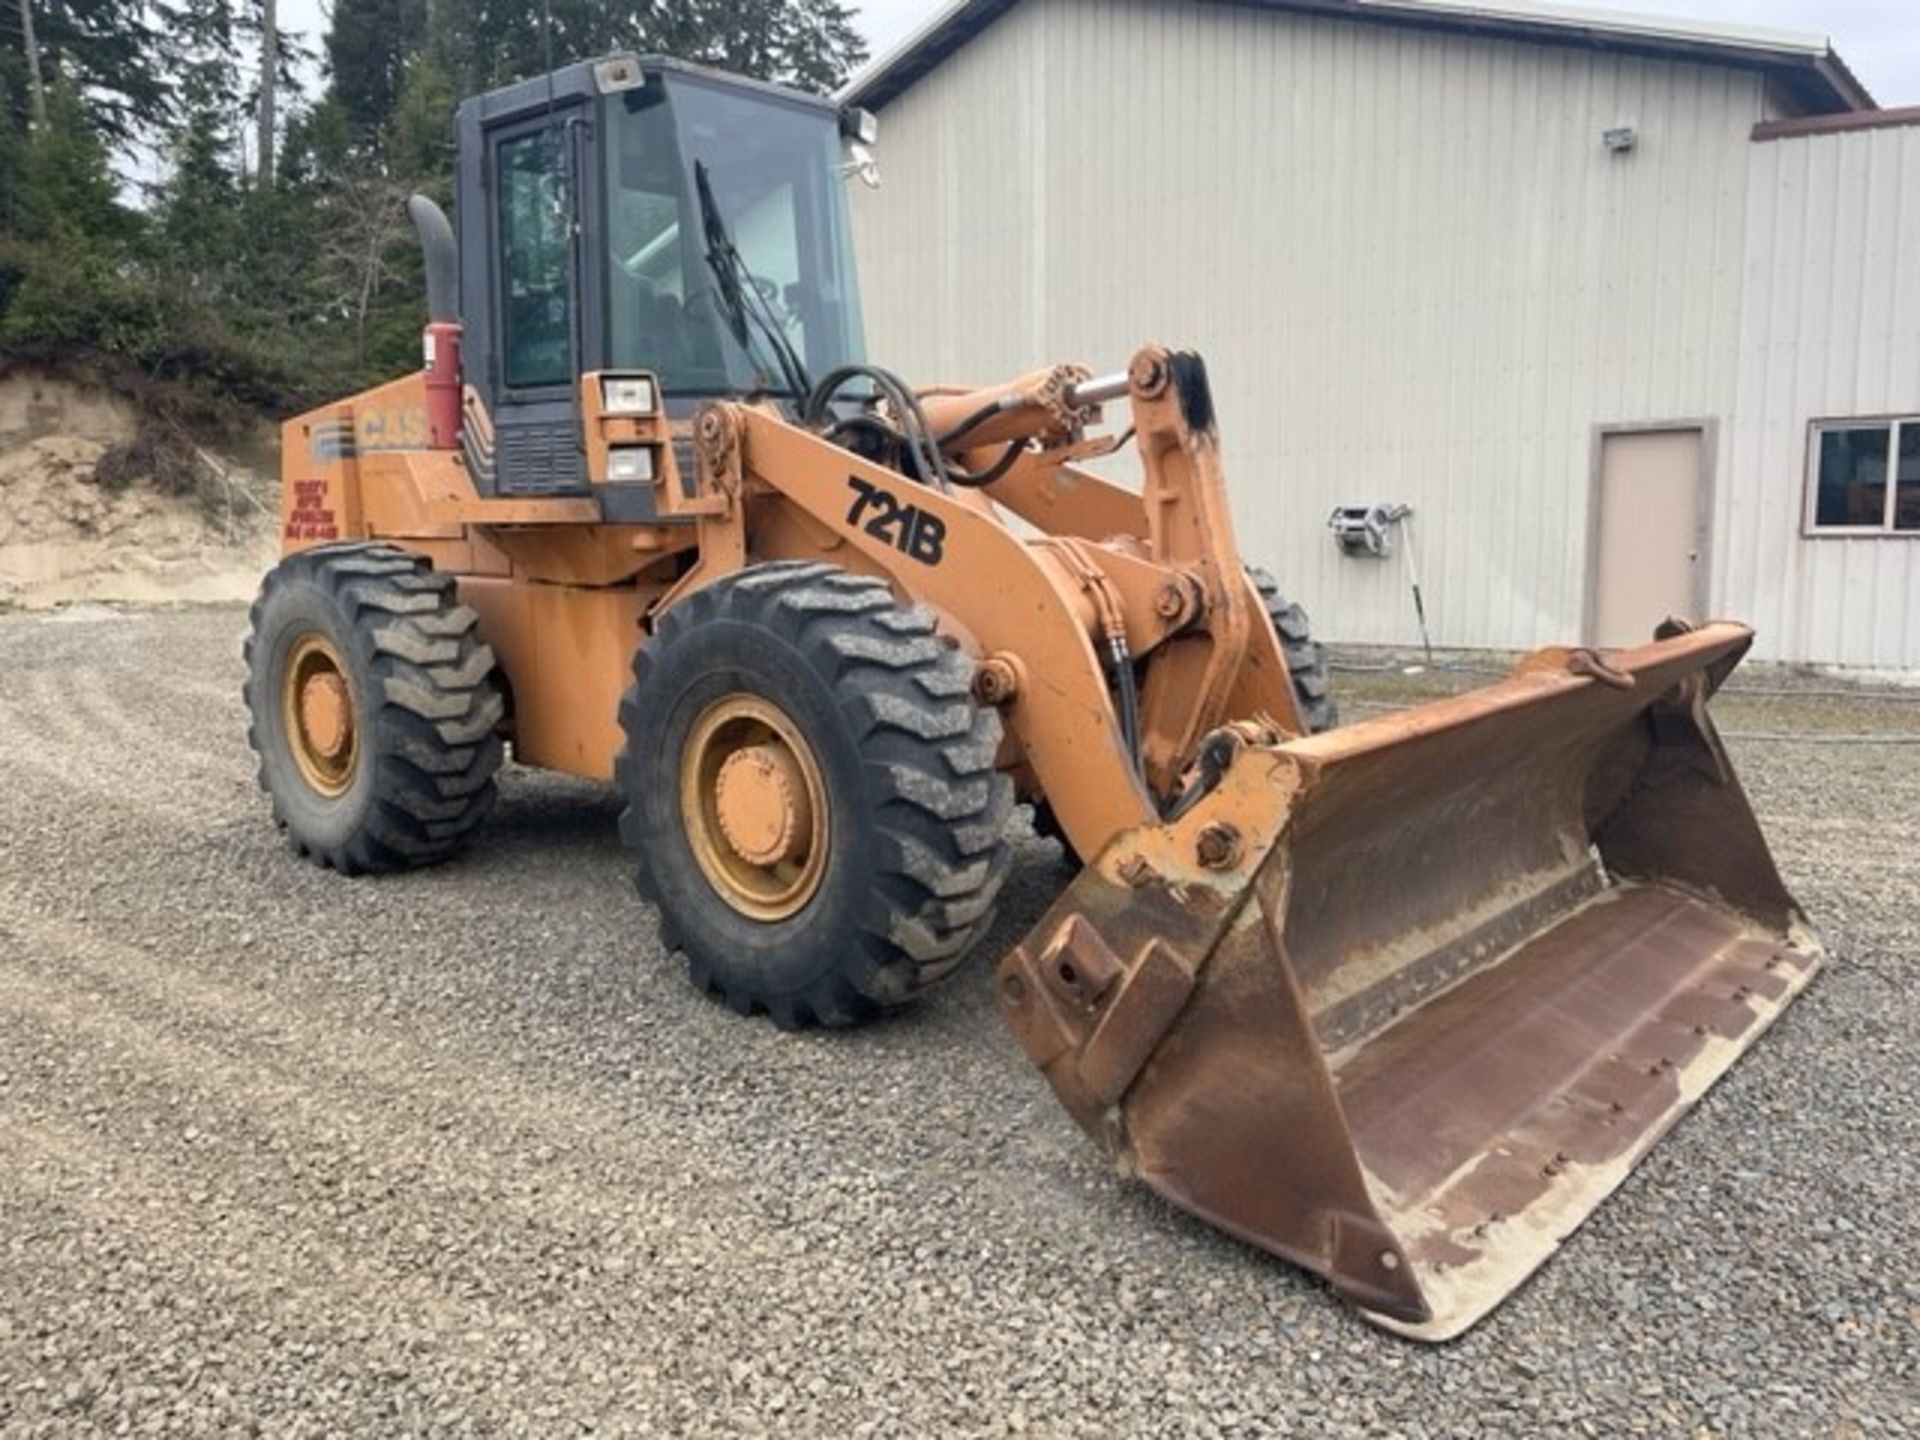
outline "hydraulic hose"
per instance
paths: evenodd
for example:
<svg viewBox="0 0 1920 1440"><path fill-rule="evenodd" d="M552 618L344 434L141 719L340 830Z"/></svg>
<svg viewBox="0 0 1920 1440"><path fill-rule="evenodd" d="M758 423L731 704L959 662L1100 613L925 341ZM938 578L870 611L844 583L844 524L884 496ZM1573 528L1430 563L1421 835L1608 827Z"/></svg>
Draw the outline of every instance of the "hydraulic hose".
<svg viewBox="0 0 1920 1440"><path fill-rule="evenodd" d="M954 484L921 404L899 378L881 367L864 364L845 365L829 373L808 394L803 414L806 425L817 430L824 428L832 396L855 378L869 380L894 409L916 471L925 482L947 491Z"/></svg>

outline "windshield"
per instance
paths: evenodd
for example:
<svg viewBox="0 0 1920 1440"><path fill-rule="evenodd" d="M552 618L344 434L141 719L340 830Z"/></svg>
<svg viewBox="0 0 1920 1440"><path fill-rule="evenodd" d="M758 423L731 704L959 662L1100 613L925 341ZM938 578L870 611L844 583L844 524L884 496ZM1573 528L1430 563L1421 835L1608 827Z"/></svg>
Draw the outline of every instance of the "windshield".
<svg viewBox="0 0 1920 1440"><path fill-rule="evenodd" d="M695 395L789 390L771 337L731 312L726 289L712 268L695 180L696 164L704 174L717 212L773 325L816 377L861 357L860 325L840 164L838 128L833 114L671 75L608 98L609 329L613 367L654 370L668 394Z"/></svg>

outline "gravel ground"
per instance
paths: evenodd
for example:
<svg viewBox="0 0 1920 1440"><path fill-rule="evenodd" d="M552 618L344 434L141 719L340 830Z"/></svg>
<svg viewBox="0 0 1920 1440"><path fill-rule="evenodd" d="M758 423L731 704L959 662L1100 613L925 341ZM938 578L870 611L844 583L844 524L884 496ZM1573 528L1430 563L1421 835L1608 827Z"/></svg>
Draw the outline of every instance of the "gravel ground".
<svg viewBox="0 0 1920 1440"><path fill-rule="evenodd" d="M1462 1342L1422 1349L1369 1328L1316 1284L1119 1183L1053 1104L993 1016L984 962L905 1017L855 1034L785 1036L700 999L659 955L653 916L631 893L607 794L558 778L509 771L500 809L469 858L430 874L352 883L297 863L271 831L242 738L237 609L0 620L0 1431L793 1433L1859 1435L1920 1430L1920 1214L1914 955L1920 948L1920 746L1816 744L1819 733L1920 735L1920 706L1829 698L1731 698L1719 708L1726 730L1812 736L1735 745L1786 872L1837 951L1828 974L1532 1284ZM1052 844L1025 840L994 951L1022 933L1064 878ZM1351 711L1457 679L1342 676Z"/></svg>

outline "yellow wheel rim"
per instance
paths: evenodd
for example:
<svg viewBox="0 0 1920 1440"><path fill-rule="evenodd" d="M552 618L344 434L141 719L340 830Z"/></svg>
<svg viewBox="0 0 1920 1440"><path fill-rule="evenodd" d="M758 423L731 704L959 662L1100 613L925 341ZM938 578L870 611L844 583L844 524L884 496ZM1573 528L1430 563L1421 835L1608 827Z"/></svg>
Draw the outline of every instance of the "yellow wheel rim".
<svg viewBox="0 0 1920 1440"><path fill-rule="evenodd" d="M713 702L696 719L681 754L679 796L682 819L694 858L713 889L736 911L759 921L779 920L795 914L815 896L824 873L828 851L828 805L819 762L796 725L781 709L761 697L736 692Z"/></svg>
<svg viewBox="0 0 1920 1440"><path fill-rule="evenodd" d="M309 787L331 798L344 793L352 783L358 760L358 739L353 690L342 657L330 639L311 631L296 640L281 674L280 698L283 727L294 762Z"/></svg>

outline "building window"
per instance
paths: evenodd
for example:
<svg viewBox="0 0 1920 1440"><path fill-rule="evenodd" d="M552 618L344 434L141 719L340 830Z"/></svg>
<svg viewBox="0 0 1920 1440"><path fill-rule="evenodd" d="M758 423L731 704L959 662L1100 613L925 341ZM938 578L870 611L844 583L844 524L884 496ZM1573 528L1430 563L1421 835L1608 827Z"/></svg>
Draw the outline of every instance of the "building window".
<svg viewBox="0 0 1920 1440"><path fill-rule="evenodd" d="M1815 534L1904 534L1920 537L1920 416L1874 421L1825 421L1814 424L1810 461L1809 532Z"/></svg>

